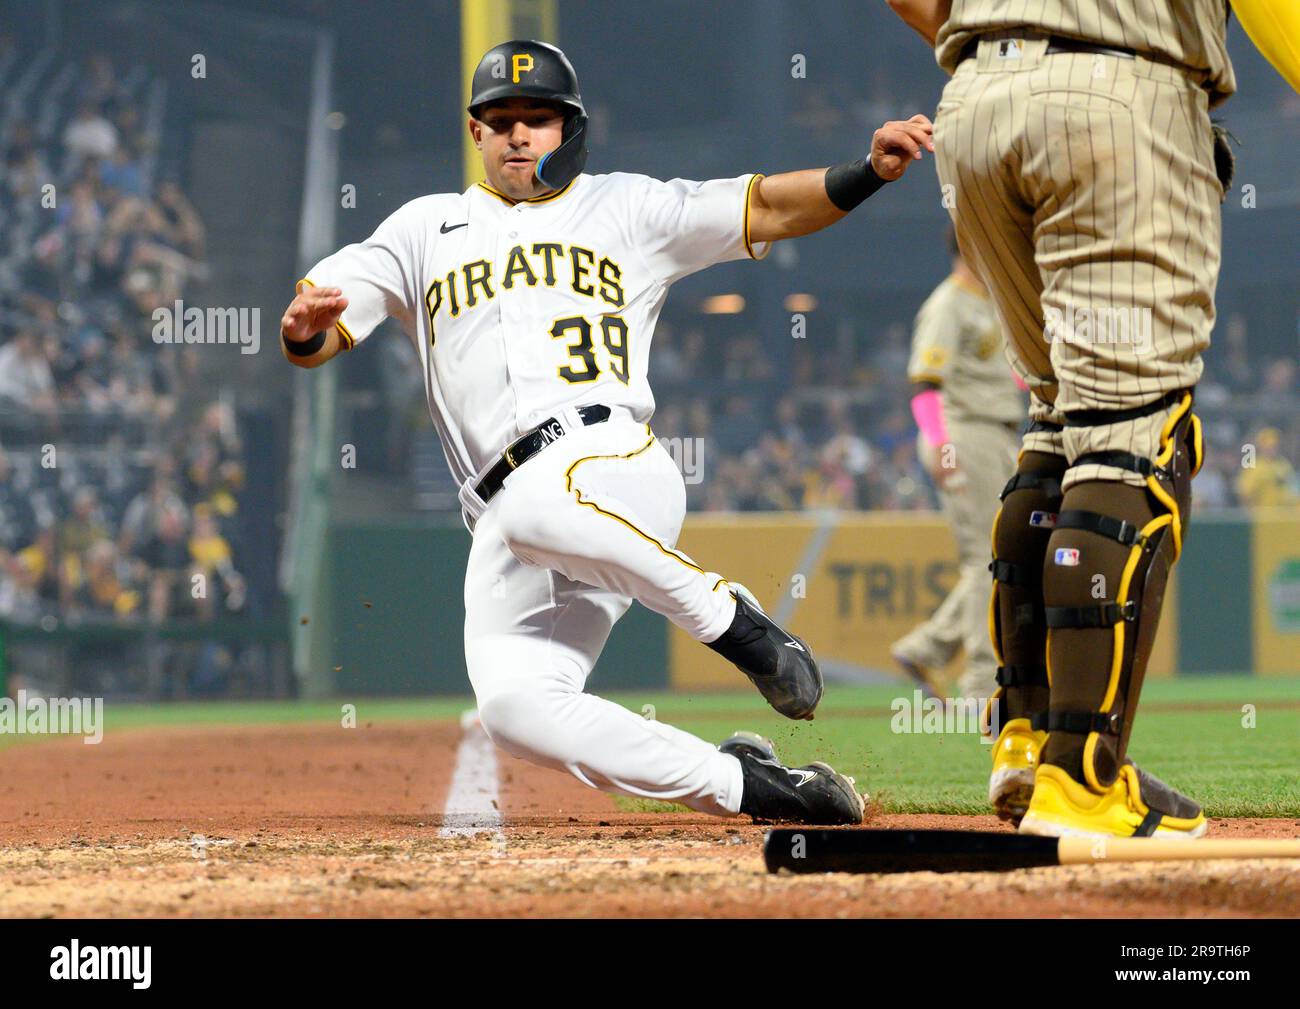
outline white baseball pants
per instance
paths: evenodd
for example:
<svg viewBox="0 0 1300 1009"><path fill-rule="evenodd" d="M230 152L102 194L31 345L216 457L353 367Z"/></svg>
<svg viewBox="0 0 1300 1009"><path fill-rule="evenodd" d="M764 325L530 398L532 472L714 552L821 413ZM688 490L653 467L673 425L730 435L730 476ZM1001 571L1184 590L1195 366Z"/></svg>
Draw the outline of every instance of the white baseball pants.
<svg viewBox="0 0 1300 1009"><path fill-rule="evenodd" d="M493 743L516 756L571 773L592 787L621 794L677 802L710 814L731 815L739 811L743 780L739 762L703 740L583 691L585 684L613 626L635 600L664 615L700 641L713 641L730 626L736 607L725 580L674 549L685 514L685 487L675 463L646 426L617 415L604 423L583 427L564 421L568 433L515 469L476 521L465 586L465 654L482 724Z"/></svg>

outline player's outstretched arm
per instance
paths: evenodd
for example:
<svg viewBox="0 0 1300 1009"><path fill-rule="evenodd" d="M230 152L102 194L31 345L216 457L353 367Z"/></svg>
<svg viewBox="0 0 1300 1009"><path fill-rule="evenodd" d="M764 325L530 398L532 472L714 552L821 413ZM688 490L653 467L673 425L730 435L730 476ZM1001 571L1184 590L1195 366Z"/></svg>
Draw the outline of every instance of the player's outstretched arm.
<svg viewBox="0 0 1300 1009"><path fill-rule="evenodd" d="M339 288L320 288L307 286L303 288L295 297L286 310L281 320L281 350L290 363L303 368L314 368L328 361L346 347L336 325L349 303Z"/></svg>
<svg viewBox="0 0 1300 1009"><path fill-rule="evenodd" d="M889 121L874 133L870 157L825 169L807 170L764 177L751 189L749 237L752 242L765 242L802 236L822 229L839 220L883 185L901 177L912 162L921 159L925 150L934 151L932 122L925 116L918 114L905 121Z"/></svg>
<svg viewBox="0 0 1300 1009"><path fill-rule="evenodd" d="M938 31L949 17L951 6L951 0L887 0L888 5L904 22L918 32L930 46L934 46Z"/></svg>

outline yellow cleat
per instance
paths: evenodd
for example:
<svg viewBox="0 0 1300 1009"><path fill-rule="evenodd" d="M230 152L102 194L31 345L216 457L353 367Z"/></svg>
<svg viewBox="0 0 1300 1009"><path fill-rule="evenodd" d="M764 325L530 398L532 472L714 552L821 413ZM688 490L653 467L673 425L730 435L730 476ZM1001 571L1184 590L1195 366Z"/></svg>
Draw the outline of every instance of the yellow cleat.
<svg viewBox="0 0 1300 1009"><path fill-rule="evenodd" d="M1207 822L1198 804L1127 761L1113 785L1100 795L1074 780L1063 770L1053 765L1043 764L1038 767L1031 802L1019 826L1019 833L1063 837L1152 837L1192 839L1206 834Z"/></svg>
<svg viewBox="0 0 1300 1009"><path fill-rule="evenodd" d="M1009 721L1002 729L993 748L993 764L989 787L989 799L999 818L1018 824L1029 806L1035 783L1035 773L1042 748L1046 740L1047 733L1031 729L1029 719L1017 718Z"/></svg>

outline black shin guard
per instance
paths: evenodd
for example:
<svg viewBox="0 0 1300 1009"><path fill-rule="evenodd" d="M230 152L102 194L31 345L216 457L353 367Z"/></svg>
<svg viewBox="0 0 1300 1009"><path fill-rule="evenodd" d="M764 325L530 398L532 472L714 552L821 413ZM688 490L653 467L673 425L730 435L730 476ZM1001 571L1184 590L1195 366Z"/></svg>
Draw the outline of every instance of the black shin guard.
<svg viewBox="0 0 1300 1009"><path fill-rule="evenodd" d="M1001 494L1002 504L994 524L992 537L994 590L990 610L990 632L998 666L1000 715L997 724L1047 710L1049 694L1046 666L1046 629L1044 621L1042 576L1047 548L1061 503L1061 480L1068 465L1064 456L1028 451L1021 454L1017 472Z"/></svg>
<svg viewBox="0 0 1300 1009"><path fill-rule="evenodd" d="M1149 656L1153 647L1169 573L1179 553L1190 500L1190 482L1201 461L1200 425L1190 412L1190 395L1183 408L1175 412L1154 462L1117 453L1091 453L1075 463L1121 465L1144 475L1145 489L1107 480L1075 484L1066 494L1049 547L1044 584L1051 693L1050 711L1034 725L1050 733L1043 757L1098 792L1112 785L1123 763Z"/></svg>

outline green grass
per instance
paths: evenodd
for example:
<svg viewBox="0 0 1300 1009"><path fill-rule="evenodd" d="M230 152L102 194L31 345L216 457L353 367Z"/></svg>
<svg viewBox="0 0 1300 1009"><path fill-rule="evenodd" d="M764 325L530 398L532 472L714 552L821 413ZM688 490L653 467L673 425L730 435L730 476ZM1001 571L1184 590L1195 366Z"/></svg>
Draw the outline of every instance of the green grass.
<svg viewBox="0 0 1300 1009"><path fill-rule="evenodd" d="M457 719L466 708L473 707L472 699L464 698L414 699L404 698L364 699L342 699L299 701L198 702L189 702L165 705L105 705L106 731L140 727L234 724L261 724L340 721L343 717L343 706L348 703L355 704L357 723L415 720Z"/></svg>
<svg viewBox="0 0 1300 1009"><path fill-rule="evenodd" d="M794 723L775 715L754 692L727 694L620 693L610 697L639 713L652 704L654 717L710 740L719 741L737 729L749 729L772 737L783 760L796 764L822 758L852 776L888 812L985 813L989 749L975 734L909 734L892 732L891 701L911 693L906 687L889 685L869 688L831 687L814 722ZM1238 677L1192 678L1151 682L1144 691L1142 713L1129 751L1141 765L1202 801L1209 816L1300 817L1300 679ZM197 725L279 724L340 721L344 700L319 701L181 703L161 705L106 705L105 731ZM453 719L473 703L468 697L435 700L355 699L358 726L398 721ZM675 809L668 804L621 799L624 808L642 810ZM1243 728L1243 705L1255 705L1255 728ZM32 737L0 736L0 748Z"/></svg>
<svg viewBox="0 0 1300 1009"><path fill-rule="evenodd" d="M892 732L891 700L909 691L887 686L868 688L830 688L814 722L795 724L774 714L755 696L648 696L628 705L637 710L654 703L656 717L710 740L719 740L741 727L772 737L784 762L796 764L822 758L856 779L886 812L989 813L986 796L990 751L975 734L908 734ZM1202 802L1209 816L1300 817L1300 684L1297 680L1220 677L1151 682L1144 691L1141 713L1130 747L1130 755L1143 766ZM1255 705L1255 728L1243 728L1243 705ZM649 808L634 802L624 808Z"/></svg>

